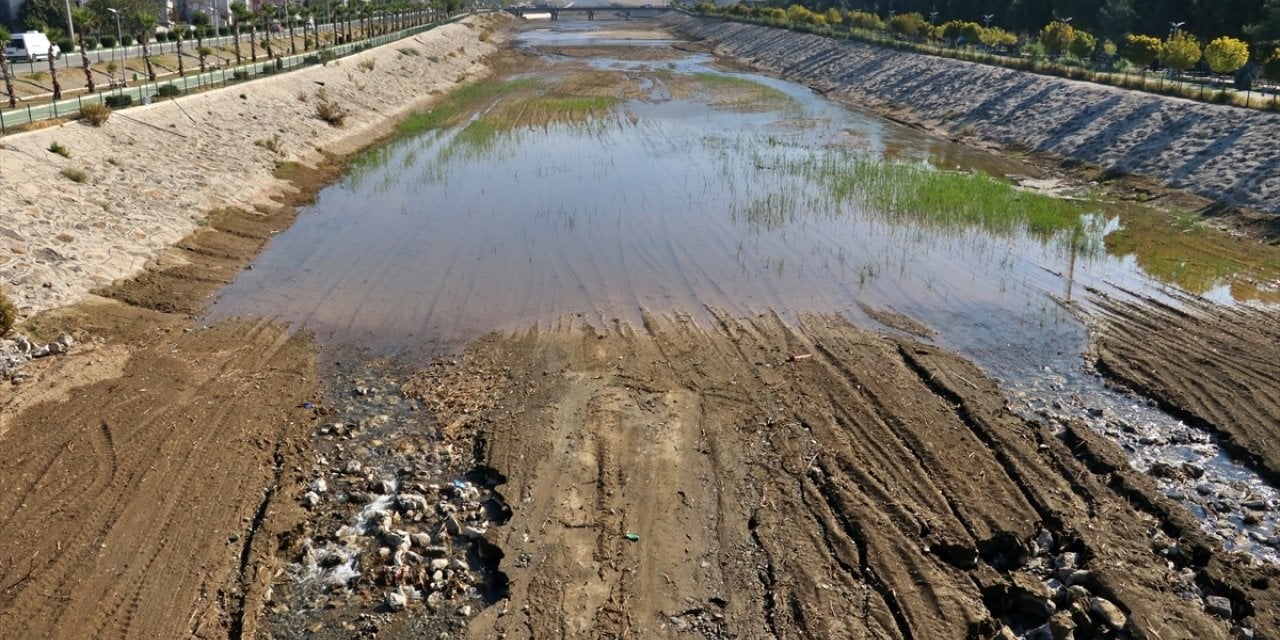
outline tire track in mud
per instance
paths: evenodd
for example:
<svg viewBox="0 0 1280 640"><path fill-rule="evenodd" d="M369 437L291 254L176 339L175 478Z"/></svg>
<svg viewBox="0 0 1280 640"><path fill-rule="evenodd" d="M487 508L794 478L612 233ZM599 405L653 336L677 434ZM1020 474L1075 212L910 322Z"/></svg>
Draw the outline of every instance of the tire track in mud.
<svg viewBox="0 0 1280 640"><path fill-rule="evenodd" d="M482 417L485 463L509 479L514 517L489 533L508 558L501 567L510 580L509 602L480 613L469 628L472 637L579 637L591 629L624 637L801 637L990 638L1008 624L1019 633L1052 619L1076 627L1076 637L1226 639L1233 623L1249 625L1263 638L1277 631L1272 613L1280 573L1269 567L1250 567L1197 532L1194 519L1126 466L1118 448L1083 428L1060 435L1010 413L997 385L971 364L936 348L858 330L841 318L807 316L794 328L772 314L743 319L717 312L715 329L701 329L689 318L645 318L645 327L602 332L572 327L480 340L463 357L506 366L513 393ZM1027 605L1067 551L1079 558L1073 583L1084 590L1045 610ZM1179 572L1190 572L1201 589L1232 598L1236 620L1217 619L1173 593ZM1115 631L1102 622L1089 598L1104 598L1123 618ZM1171 569L1165 548L1177 537L1184 545ZM634 544L619 537L626 530L640 535Z"/></svg>
<svg viewBox="0 0 1280 640"><path fill-rule="evenodd" d="M232 615L258 609L261 592L240 587L247 569L241 547L231 544L261 526L263 487L282 485L278 474L272 482L272 452L303 432L311 416L295 406L312 392L316 379L310 338L264 321L234 320L194 330L188 319L161 309L195 312L221 281L186 273L196 264L233 273L262 247L273 231L293 220L291 211L256 212L216 211L209 225L154 262L143 275L103 291L136 307L104 299L54 312L44 324L82 326L115 348L114 340L131 346L129 357L103 375L94 375L92 348L82 356L70 355L62 367L84 382L63 396L27 405L13 415L0 442L7 455L0 479L0 560L0 638L83 637L224 637L231 631ZM287 527L291 514L270 496L273 530ZM251 567L272 563L271 549L253 549ZM239 592L240 606L216 610L231 592Z"/></svg>
<svg viewBox="0 0 1280 640"><path fill-rule="evenodd" d="M1162 408L1187 423L1217 434L1229 455L1245 462L1271 483L1280 483L1280 322L1273 312L1226 309L1193 299L1184 299L1182 308L1127 294L1112 296L1093 289L1090 293L1100 310L1095 338L1096 366L1103 375L1160 403Z"/></svg>

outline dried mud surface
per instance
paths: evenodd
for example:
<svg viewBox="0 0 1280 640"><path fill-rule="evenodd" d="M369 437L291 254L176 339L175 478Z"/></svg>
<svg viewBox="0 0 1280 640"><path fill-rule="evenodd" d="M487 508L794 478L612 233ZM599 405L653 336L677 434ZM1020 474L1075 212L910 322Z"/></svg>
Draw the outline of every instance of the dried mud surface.
<svg viewBox="0 0 1280 640"><path fill-rule="evenodd" d="M1158 402L1185 422L1217 433L1232 455L1247 462L1272 482L1280 481L1280 395L1276 395L1280 372L1280 322L1273 312L1224 308L1190 300L1183 309L1155 302L1094 294L1102 313L1097 336L1097 367L1106 375Z"/></svg>
<svg viewBox="0 0 1280 640"><path fill-rule="evenodd" d="M1075 637L1228 638L1233 622L1249 625L1264 638L1278 633L1274 568L1257 568L1213 548L1187 513L1162 497L1148 479L1130 470L1121 451L1080 425L1058 435L1009 413L998 387L970 363L935 348L867 333L839 319L812 316L793 329L772 315L745 320L725 317L709 332L686 321L651 319L643 329L606 332L565 329L483 339L467 349L467 363L489 362L506 379L493 406L470 417L479 428L478 461L506 477L502 492L514 515L487 535L504 551L501 567L510 580L508 599L482 611L469 627L471 637L799 637L984 638L1032 628L1049 618L1043 581L1068 551L1080 560L1073 591L1058 593L1056 625L1076 627ZM1204 593L1229 598L1238 621L1226 621L1179 597L1179 583L1189 583ZM1126 614L1121 628L1112 629L1090 610L1095 597L1106 598Z"/></svg>

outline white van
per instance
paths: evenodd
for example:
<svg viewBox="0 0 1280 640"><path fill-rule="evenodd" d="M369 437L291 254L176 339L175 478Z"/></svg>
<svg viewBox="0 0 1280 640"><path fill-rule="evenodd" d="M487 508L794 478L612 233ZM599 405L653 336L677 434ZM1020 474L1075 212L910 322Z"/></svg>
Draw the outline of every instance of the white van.
<svg viewBox="0 0 1280 640"><path fill-rule="evenodd" d="M30 60L34 61L47 60L53 48L50 41L45 34L37 31L29 31L28 32L12 34L12 40L5 46L5 55L12 60Z"/></svg>

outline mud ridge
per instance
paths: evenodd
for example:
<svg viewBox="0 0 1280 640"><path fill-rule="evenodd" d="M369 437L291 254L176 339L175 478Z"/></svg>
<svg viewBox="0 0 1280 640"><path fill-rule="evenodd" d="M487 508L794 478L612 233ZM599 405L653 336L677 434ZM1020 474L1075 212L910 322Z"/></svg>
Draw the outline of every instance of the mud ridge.
<svg viewBox="0 0 1280 640"><path fill-rule="evenodd" d="M643 637L672 637L691 632L713 637L993 638L999 633L1030 634L1043 625L1075 629L1076 638L1229 638L1232 624L1246 626L1263 638L1273 633L1274 571L1225 552L1195 528L1195 520L1128 468L1118 447L1089 432L1064 439L1011 413L997 385L971 364L933 347L867 333L838 318L807 316L794 328L770 314L746 319L719 314L712 332L683 319L646 318L644 330L593 331L564 328L482 339L463 352L466 362L502 362L502 401L476 418L485 440L480 462L508 478L512 519L489 531L507 559L508 599L480 613L468 627L471 637L581 636L609 619ZM1221 595L1232 600L1232 620L1218 619L1185 600ZM635 534L636 542L618 541L623 531Z"/></svg>

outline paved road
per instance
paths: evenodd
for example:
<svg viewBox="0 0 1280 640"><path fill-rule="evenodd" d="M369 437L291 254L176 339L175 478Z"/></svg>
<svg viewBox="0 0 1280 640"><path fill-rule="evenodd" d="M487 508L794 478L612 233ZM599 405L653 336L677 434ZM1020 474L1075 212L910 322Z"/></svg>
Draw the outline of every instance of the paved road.
<svg viewBox="0 0 1280 640"><path fill-rule="evenodd" d="M143 48L139 45L125 47L101 48L90 51L89 56L91 63L111 61L141 57ZM25 74L46 71L48 67L48 61L11 61L11 65L15 74ZM60 69L78 69L83 65L79 52L64 52L54 63ZM152 42L149 47L153 55L176 52L177 43L167 42ZM215 47L232 45L234 36L218 36L204 39L205 46ZM184 51L194 54L195 40L185 40ZM322 24L317 27L321 32L331 32L333 24ZM280 38L288 33L273 33L272 38ZM303 31L298 26L294 34L301 36ZM249 34L247 32L242 37L246 42Z"/></svg>
<svg viewBox="0 0 1280 640"><path fill-rule="evenodd" d="M123 94L132 96L135 105L155 97L160 86L170 84L177 86L185 91L204 87L224 85L240 81L234 77L237 71L246 71L249 79L260 76L263 69L276 63L267 59L256 63L233 68L227 67L201 74L191 72L185 77L176 77L103 91L95 94L83 94L53 103L34 104L0 111L0 134L10 128L45 119L68 116L77 112L81 104L100 102L105 96ZM468 14L462 13L440 22L423 25L352 43L327 48L338 56L344 56L361 46L378 46L408 37L460 19ZM279 58L279 65L284 70L305 66L307 56L315 55L314 51ZM79 63L79 56L75 54L74 59Z"/></svg>

